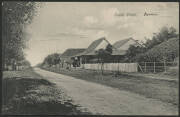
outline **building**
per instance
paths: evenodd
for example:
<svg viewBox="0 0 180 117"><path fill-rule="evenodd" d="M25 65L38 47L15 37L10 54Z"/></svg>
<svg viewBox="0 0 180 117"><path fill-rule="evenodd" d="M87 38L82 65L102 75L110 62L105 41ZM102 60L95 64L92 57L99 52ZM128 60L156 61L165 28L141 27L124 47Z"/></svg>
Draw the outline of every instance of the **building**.
<svg viewBox="0 0 180 117"><path fill-rule="evenodd" d="M131 45L138 46L142 47L140 46L142 46L138 41L133 39L134 38L128 38L126 39L120 40L114 43L113 46L114 47L119 50L125 51L126 52L129 48Z"/></svg>
<svg viewBox="0 0 180 117"><path fill-rule="evenodd" d="M110 44L106 38L104 37L101 38L96 40L92 42L84 52L78 54L73 56L72 58L74 61L76 57L77 61L79 61L80 65L82 62L82 64L87 63L97 62L97 56L96 51L100 49L104 49L106 48L108 44Z"/></svg>
<svg viewBox="0 0 180 117"><path fill-rule="evenodd" d="M83 52L75 55L71 57L71 60L77 61L79 63L78 67L81 65L79 64L92 63L97 63L98 61L98 59L96 51L100 49L105 49L109 43L111 45L108 40L104 37L99 39L98 39L92 42L87 49ZM137 42L139 41L137 41L132 38L128 38L128 39L121 40L116 42L112 45L112 53L109 57L109 61L107 62L111 63L118 62L122 62L125 57L125 56L127 52L127 51L131 45L138 46L143 46Z"/></svg>
<svg viewBox="0 0 180 117"><path fill-rule="evenodd" d="M138 42L139 41L132 39L134 38L128 38L126 39L120 40L114 43L113 46L113 53L112 51L113 61L116 62L120 62L124 59L127 52L127 51L131 45L135 46L139 46L142 47L143 45Z"/></svg>
<svg viewBox="0 0 180 117"><path fill-rule="evenodd" d="M73 59L70 58L75 55L76 55L85 51L85 48L70 48L72 49L68 49L60 56L61 60L61 66L64 67L68 67L69 65L69 67L74 63ZM80 64L78 63L76 62L76 64Z"/></svg>

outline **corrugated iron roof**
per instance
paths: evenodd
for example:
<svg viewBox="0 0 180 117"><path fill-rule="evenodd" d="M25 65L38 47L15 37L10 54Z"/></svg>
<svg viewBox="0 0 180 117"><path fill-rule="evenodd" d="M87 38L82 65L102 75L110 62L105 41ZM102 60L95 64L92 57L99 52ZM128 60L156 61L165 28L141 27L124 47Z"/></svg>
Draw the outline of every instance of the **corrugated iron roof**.
<svg viewBox="0 0 180 117"><path fill-rule="evenodd" d="M117 49L124 45L126 43L131 40L133 40L137 45L142 46L138 41L133 39L133 37L132 39L131 37L126 39L120 40L118 41L113 44L113 47L117 48Z"/></svg>
<svg viewBox="0 0 180 117"><path fill-rule="evenodd" d="M83 52L87 49L83 48L72 48L74 49L70 48L72 49L68 49L60 56L63 57L70 57Z"/></svg>
<svg viewBox="0 0 180 117"><path fill-rule="evenodd" d="M137 42L138 41L133 39L133 38L129 38L125 39L118 41L113 44L114 49L112 55L125 55L127 51L127 50L118 49L120 48L129 41L132 40L137 44L135 45L143 46L141 44Z"/></svg>
<svg viewBox="0 0 180 117"><path fill-rule="evenodd" d="M119 48L130 40L130 38L126 39L120 40L114 43L113 46L113 47L118 48Z"/></svg>
<svg viewBox="0 0 180 117"><path fill-rule="evenodd" d="M109 43L106 39L107 38L103 37L101 38L96 40L91 43L87 49L83 52L76 55L74 56L88 55L95 55L96 53L95 52L95 48L104 40L108 42Z"/></svg>

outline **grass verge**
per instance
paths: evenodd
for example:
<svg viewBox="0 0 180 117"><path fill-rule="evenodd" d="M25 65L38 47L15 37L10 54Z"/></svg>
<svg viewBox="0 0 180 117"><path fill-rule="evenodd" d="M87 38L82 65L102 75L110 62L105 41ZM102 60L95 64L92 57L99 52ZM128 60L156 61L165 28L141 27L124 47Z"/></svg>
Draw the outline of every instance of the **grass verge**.
<svg viewBox="0 0 180 117"><path fill-rule="evenodd" d="M46 69L46 70L54 72L59 73L66 75L72 76L79 79L86 80L88 81L97 83L112 87L117 88L121 90L124 90L142 95L148 98L152 98L155 99L160 100L166 103L170 103L178 107L178 81L169 81L157 79L153 79L140 77L134 76L130 76L123 74L119 75L115 77L115 75L111 73L104 73L104 75L101 75L101 73L96 71L91 70L79 69L66 70L66 69L47 68Z"/></svg>
<svg viewBox="0 0 180 117"><path fill-rule="evenodd" d="M2 110L2 114L5 115L9 114L12 115L25 115L44 114L42 115L49 114L67 115L86 114L90 114L87 112L82 112L78 109L78 105L73 105L71 99L67 97L65 93L58 89L57 89L55 85L46 80L42 79L42 77L37 74L32 70L34 69L25 69L27 70L19 71L7 71L3 72L3 77L2 84L3 82L2 91L2 104L3 102Z"/></svg>

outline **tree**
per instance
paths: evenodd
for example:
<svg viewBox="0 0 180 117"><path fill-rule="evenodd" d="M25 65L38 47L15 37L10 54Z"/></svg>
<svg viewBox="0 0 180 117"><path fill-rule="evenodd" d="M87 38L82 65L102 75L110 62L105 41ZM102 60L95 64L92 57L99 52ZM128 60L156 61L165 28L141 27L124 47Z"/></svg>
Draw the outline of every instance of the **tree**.
<svg viewBox="0 0 180 117"><path fill-rule="evenodd" d="M176 47L169 48L169 46L164 45L161 47L157 49L156 45L157 46L160 45L165 42L169 41L169 42L174 43L174 46L178 45L173 41L173 42L170 41L174 39L174 38L177 39L179 38L175 28L171 27L170 28L164 27L162 27L159 33L154 33L152 39L145 38L146 40L146 41L143 45L145 46L140 47L136 46L138 47L131 45L133 46L130 46L126 54L125 60L124 61L128 62L147 61L151 62L152 61L162 61L162 57L165 56L167 57L169 61L170 57L172 60L176 55L177 51L176 50L173 51L174 48L175 50ZM171 49L170 50L167 49L165 49L168 48ZM167 55L165 55L166 52ZM165 48L163 46L165 46ZM163 52L164 54L162 54ZM171 55L168 55L169 54Z"/></svg>
<svg viewBox="0 0 180 117"><path fill-rule="evenodd" d="M10 64L11 59L16 60L14 61L19 61L24 59L24 54L23 49L26 48L26 42L29 40L26 38L26 34L24 31L25 27L32 22L33 17L36 13L37 6L38 7L39 7L38 3L32 2L3 2L2 5L2 48L3 54L2 52L3 67L4 69L5 64Z"/></svg>
<svg viewBox="0 0 180 117"><path fill-rule="evenodd" d="M46 64L50 66L59 64L61 61L60 57L58 53L55 53L51 54L46 57L45 58L43 62L44 66Z"/></svg>
<svg viewBox="0 0 180 117"><path fill-rule="evenodd" d="M145 61L148 62L163 62L164 60L167 61L171 62L174 61L175 58L179 56L179 38L174 38L172 39L171 39L160 44L156 46L151 49L150 49L144 53L141 53L134 57L135 60L139 62Z"/></svg>
<svg viewBox="0 0 180 117"><path fill-rule="evenodd" d="M100 49L96 51L96 54L98 58L98 62L101 63L101 72L103 75L104 68L103 70L104 63L109 61L110 56L112 53L112 45L108 44L105 49Z"/></svg>
<svg viewBox="0 0 180 117"><path fill-rule="evenodd" d="M173 27L167 28L169 27L163 27L161 28L159 33L154 33L153 37L151 38L153 39L147 39L146 44L145 42L145 46L148 48L146 49L150 49L159 44L172 38L177 38L178 36L176 29Z"/></svg>
<svg viewBox="0 0 180 117"><path fill-rule="evenodd" d="M60 63L61 61L59 54L55 53L54 56L54 65L56 65Z"/></svg>
<svg viewBox="0 0 180 117"><path fill-rule="evenodd" d="M129 49L127 51L126 55L124 56L126 56L124 61L129 62L134 62L135 61L134 58L135 56L146 51L146 48L142 46L141 47L139 46L130 45Z"/></svg>

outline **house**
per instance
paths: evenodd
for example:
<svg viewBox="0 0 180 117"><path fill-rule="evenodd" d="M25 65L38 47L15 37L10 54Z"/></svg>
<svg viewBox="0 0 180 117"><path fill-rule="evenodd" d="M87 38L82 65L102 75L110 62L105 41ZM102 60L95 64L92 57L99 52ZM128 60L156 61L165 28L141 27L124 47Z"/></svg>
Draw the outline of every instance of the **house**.
<svg viewBox="0 0 180 117"><path fill-rule="evenodd" d="M108 44L110 44L106 38L104 37L101 38L96 40L92 42L84 52L78 54L73 56L72 58L74 61L75 57L79 62L80 64L83 63L81 64L88 63L97 62L97 58L96 51L100 49L104 49L106 48Z"/></svg>
<svg viewBox="0 0 180 117"><path fill-rule="evenodd" d="M119 50L122 50L127 51L131 45L138 46L142 47L140 46L142 46L138 41L133 39L134 38L128 38L126 39L125 39L118 41L113 44L113 48L114 47Z"/></svg>
<svg viewBox="0 0 180 117"><path fill-rule="evenodd" d="M78 63L82 64L89 63L97 63L98 61L97 55L96 51L100 49L105 49L109 43L111 45L108 40L104 37L101 38L96 40L91 43L87 49L83 52L75 55L71 57L72 60L76 60L75 59L79 62ZM109 55L109 61L110 63L119 62L125 58L125 55L130 46L130 45L141 46L143 46L137 42L139 41L137 41L132 38L128 38L128 39L121 40L116 42L112 45L112 53L110 57Z"/></svg>
<svg viewBox="0 0 180 117"><path fill-rule="evenodd" d="M85 48L72 48L68 49L60 56L61 60L62 67L67 67L69 65L73 64L74 61L72 61L74 60L70 58L75 55L76 55L85 51Z"/></svg>
<svg viewBox="0 0 180 117"><path fill-rule="evenodd" d="M134 38L128 38L126 39L120 40L114 43L113 46L113 52L112 53L113 59L115 62L119 62L124 59L125 55L126 55L127 51L131 45L138 46L142 47L143 45L138 42L139 41L132 39Z"/></svg>

